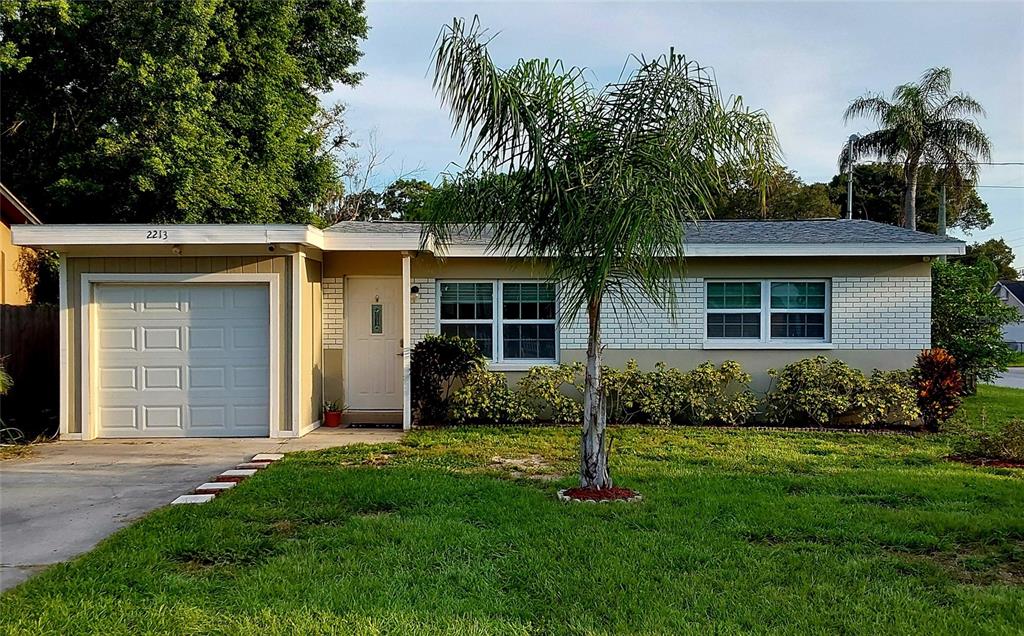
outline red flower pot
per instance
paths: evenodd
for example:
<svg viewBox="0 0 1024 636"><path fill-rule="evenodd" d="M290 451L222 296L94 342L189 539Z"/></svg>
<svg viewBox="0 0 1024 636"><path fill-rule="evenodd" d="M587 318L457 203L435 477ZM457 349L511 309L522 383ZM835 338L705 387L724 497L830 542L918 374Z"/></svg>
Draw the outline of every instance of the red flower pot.
<svg viewBox="0 0 1024 636"><path fill-rule="evenodd" d="M341 425L342 421L342 411L329 411L324 413L324 418L323 425L327 427L337 427Z"/></svg>

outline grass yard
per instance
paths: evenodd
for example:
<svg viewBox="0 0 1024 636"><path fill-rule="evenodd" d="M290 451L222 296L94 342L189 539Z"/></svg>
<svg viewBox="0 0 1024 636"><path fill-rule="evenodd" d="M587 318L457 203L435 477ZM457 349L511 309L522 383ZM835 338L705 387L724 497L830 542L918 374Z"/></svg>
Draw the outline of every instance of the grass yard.
<svg viewBox="0 0 1024 636"><path fill-rule="evenodd" d="M971 428L982 430L993 431L1007 420L1013 417L1024 418L1024 390L988 385L979 385L976 395L966 399L955 417L968 423Z"/></svg>
<svg viewBox="0 0 1024 636"><path fill-rule="evenodd" d="M229 633L233 634L470 633L547 634L763 632L800 633L1018 633L1024 623L1024 470L973 467L943 460L949 449L944 437L772 432L699 428L630 427L614 429L613 472L619 483L642 491L643 504L559 504L554 489L573 484L577 434L572 428L418 430L399 444L294 454L208 505L160 509L74 562L53 567L0 599L0 632L10 634ZM1001 396L986 387L978 399L1002 404Z"/></svg>

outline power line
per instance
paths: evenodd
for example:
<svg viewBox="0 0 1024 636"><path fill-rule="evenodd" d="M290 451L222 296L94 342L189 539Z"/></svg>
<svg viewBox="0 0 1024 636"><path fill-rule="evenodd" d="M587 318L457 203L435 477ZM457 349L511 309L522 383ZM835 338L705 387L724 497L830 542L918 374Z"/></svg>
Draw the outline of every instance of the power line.
<svg viewBox="0 0 1024 636"><path fill-rule="evenodd" d="M985 188L1008 189L1024 189L1024 185L986 185L976 184L971 187L978 188Z"/></svg>

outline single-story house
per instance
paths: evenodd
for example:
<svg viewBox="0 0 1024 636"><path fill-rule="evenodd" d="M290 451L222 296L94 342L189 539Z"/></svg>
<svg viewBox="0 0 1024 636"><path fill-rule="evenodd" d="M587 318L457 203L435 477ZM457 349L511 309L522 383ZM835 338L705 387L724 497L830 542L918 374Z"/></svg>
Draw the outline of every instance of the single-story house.
<svg viewBox="0 0 1024 636"><path fill-rule="evenodd" d="M481 239L458 240L441 255L432 244L422 245L419 225L394 222L344 222L326 229L293 225L60 225L16 227L15 243L60 252L61 433L64 438L202 436L300 436L318 427L323 399L344 399L350 421L394 421L410 427L410 347L431 332L476 337L494 369L516 374L533 365L584 360L587 336L585 316L563 321L557 290L546 282L544 264L493 254ZM676 311L663 310L639 297L632 311L610 300L603 317L604 358L609 365L624 365L631 357L647 368L659 361L686 370L706 360L736 359L754 375L757 388L767 386L766 369L823 352L866 370L911 367L918 351L930 345L930 259L965 253L963 242L864 220L778 221L712 221L691 226L686 237L686 270L679 279Z"/></svg>
<svg viewBox="0 0 1024 636"><path fill-rule="evenodd" d="M0 304L25 305L31 301L29 290L25 289L18 267L22 256L28 248L15 245L12 240L12 227L22 224L40 225L41 221L4 185L0 182L0 274Z"/></svg>
<svg viewBox="0 0 1024 636"><path fill-rule="evenodd" d="M1002 302L1016 310L1021 318L1017 321L1003 326L1003 340L1017 351L1024 351L1024 281L999 280L991 291L998 296Z"/></svg>

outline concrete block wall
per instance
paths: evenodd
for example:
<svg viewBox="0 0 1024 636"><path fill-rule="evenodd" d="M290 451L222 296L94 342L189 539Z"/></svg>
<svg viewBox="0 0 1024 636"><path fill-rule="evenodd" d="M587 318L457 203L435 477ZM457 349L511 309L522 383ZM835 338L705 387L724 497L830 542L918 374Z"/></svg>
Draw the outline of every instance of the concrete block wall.
<svg viewBox="0 0 1024 636"><path fill-rule="evenodd" d="M677 283L675 316L666 308L659 308L651 301L638 292L632 306L624 304L618 297L606 297L602 309L602 341L605 347L611 349L701 349L703 341L704 278L686 278ZM560 325L560 349L585 349L587 345L588 327L586 312L581 310L573 321Z"/></svg>
<svg viewBox="0 0 1024 636"><path fill-rule="evenodd" d="M411 285L419 287L418 298L412 302L410 311L411 315L411 341L410 346L414 346L427 335L436 333L436 322L437 318L436 309L436 278L412 278Z"/></svg>
<svg viewBox="0 0 1024 636"><path fill-rule="evenodd" d="M344 318L344 278L324 278L322 282L323 310L323 345L325 349L342 349L344 342L343 334Z"/></svg>
<svg viewBox="0 0 1024 636"><path fill-rule="evenodd" d="M922 349L930 347L931 321L931 277L833 277L832 282L832 297L831 320L832 342L837 349Z"/></svg>

